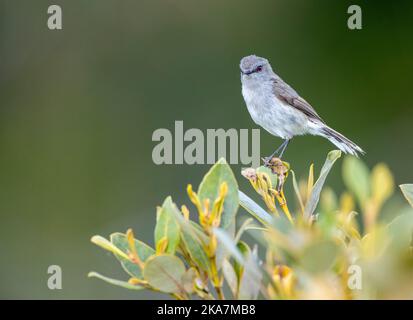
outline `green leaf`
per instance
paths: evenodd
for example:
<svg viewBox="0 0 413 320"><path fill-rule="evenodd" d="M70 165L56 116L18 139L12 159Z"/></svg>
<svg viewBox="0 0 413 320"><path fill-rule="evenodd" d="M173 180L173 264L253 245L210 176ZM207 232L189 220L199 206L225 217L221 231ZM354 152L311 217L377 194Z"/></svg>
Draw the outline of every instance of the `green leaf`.
<svg viewBox="0 0 413 320"><path fill-rule="evenodd" d="M249 219L245 219L245 220L237 232L237 233L234 239L235 243L238 243L240 240L243 234L249 227L253 225L253 219L251 218L247 218Z"/></svg>
<svg viewBox="0 0 413 320"><path fill-rule="evenodd" d="M206 246L208 241L208 237L204 233L199 225L192 221L188 221L183 218L181 214L177 214L176 219L179 223L181 231L181 239L183 244L185 248L188 252L193 262L194 262L203 270L209 273L210 271L210 266L209 259L204 249Z"/></svg>
<svg viewBox="0 0 413 320"><path fill-rule="evenodd" d="M306 198L309 199L311 194L312 189L314 185L314 165L312 162L310 166L309 173L307 183L307 191Z"/></svg>
<svg viewBox="0 0 413 320"><path fill-rule="evenodd" d="M204 177L198 189L198 196L202 202L206 199L210 199L212 204L218 196L220 187L223 182L226 182L228 187L228 192L224 202L224 207L222 215L220 227L225 229L229 227L236 215L238 208L239 199L238 198L238 186L234 175L230 167L222 157L208 172Z"/></svg>
<svg viewBox="0 0 413 320"><path fill-rule="evenodd" d="M380 163L373 168L371 175L371 191L372 197L376 204L380 206L391 196L394 191L394 180L392 174L387 166L387 165Z"/></svg>
<svg viewBox="0 0 413 320"><path fill-rule="evenodd" d="M406 206L405 210L401 210L400 214L391 221L387 226L389 233L391 236L391 249L394 254L396 250L400 250L401 252L405 252L411 245L413 233L413 210L409 207Z"/></svg>
<svg viewBox="0 0 413 320"><path fill-rule="evenodd" d="M244 270L241 277L239 285L239 299L244 300L257 300L260 290L262 278L262 274L258 266L258 259L257 248L255 247L254 249L246 254L244 265Z"/></svg>
<svg viewBox="0 0 413 320"><path fill-rule="evenodd" d="M120 262L122 266L127 273L133 277L140 279L142 278L142 273L140 267L128 259L126 259L122 256L115 254L115 256ZM144 262L151 256L155 254L155 250L150 247L144 243L136 239L135 240L135 246L137 254L141 261ZM124 252L129 252L129 246L126 235L121 233L114 233L110 235L111 243L120 249Z"/></svg>
<svg viewBox="0 0 413 320"><path fill-rule="evenodd" d="M197 237L191 232L186 229L185 228L182 235L182 239L188 252L189 252L191 259L203 270L209 273L210 269L209 259L205 251L203 246Z"/></svg>
<svg viewBox="0 0 413 320"><path fill-rule="evenodd" d="M241 191L239 191L239 202L242 207L249 213L263 224L268 226L273 224L274 222L274 218L270 214L244 193Z"/></svg>
<svg viewBox="0 0 413 320"><path fill-rule="evenodd" d="M413 207L413 184L403 184L399 186L403 194L411 206Z"/></svg>
<svg viewBox="0 0 413 320"><path fill-rule="evenodd" d="M222 242L218 241L217 243L216 254L216 263L218 271L221 270L224 261L227 257L229 253L228 252L225 246ZM236 238L235 237L236 221L234 220L229 227L225 230L228 236L232 239Z"/></svg>
<svg viewBox="0 0 413 320"><path fill-rule="evenodd" d="M140 290L145 288L143 287L138 285L134 285L129 283L128 282L114 279L104 276L96 272L90 272L88 275L89 278L94 277L102 280L110 284L128 289L133 290Z"/></svg>
<svg viewBox="0 0 413 320"><path fill-rule="evenodd" d="M266 212L263 208L241 191L239 191L239 197L240 205L249 213L264 225L264 226L274 228L281 232L286 233L292 228L292 224L283 216L279 217L275 217Z"/></svg>
<svg viewBox="0 0 413 320"><path fill-rule="evenodd" d="M146 262L143 272L144 278L147 282L148 280L149 285L163 292L168 293L181 293L185 292L184 286L182 280L185 273L186 272L184 263L180 259L175 256L167 254L150 257Z"/></svg>
<svg viewBox="0 0 413 320"><path fill-rule="evenodd" d="M242 259L235 259L234 264L234 269L236 273L239 282L241 280L244 268L245 259L251 252L251 250L248 245L243 241L239 241L236 246L237 250L240 252Z"/></svg>
<svg viewBox="0 0 413 320"><path fill-rule="evenodd" d="M329 270L333 265L335 261L338 254L338 247L333 241L327 240L321 240L311 244L305 248L302 255L300 259L302 268L309 272L313 273L317 273Z"/></svg>
<svg viewBox="0 0 413 320"><path fill-rule="evenodd" d="M179 225L175 218L179 211L175 204L172 201L171 197L167 197L159 211L157 218L157 221L155 229L155 242L157 247L159 241L163 238L167 238L167 245L166 252L172 254L174 253L179 243L180 235Z"/></svg>
<svg viewBox="0 0 413 320"><path fill-rule="evenodd" d="M182 283L184 288L187 293L192 293L194 290L194 285L197 274L196 269L191 267L187 270L186 271L182 278Z"/></svg>
<svg viewBox="0 0 413 320"><path fill-rule="evenodd" d="M329 213L334 212L337 210L338 206L338 200L336 195L332 189L328 187L327 187L322 191L321 196L320 205L322 214L323 213Z"/></svg>
<svg viewBox="0 0 413 320"><path fill-rule="evenodd" d="M319 176L316 182L312 188L310 196L306 204L304 212L304 218L309 219L314 213L318 204L321 192L327 176L336 160L341 157L341 151L337 150L333 150L328 153L327 158L322 168Z"/></svg>
<svg viewBox="0 0 413 320"><path fill-rule="evenodd" d="M305 211L304 204L304 203L301 196L298 185L295 173L293 170L290 170L290 171L292 175L293 185L294 191L296 195L298 201L302 214L304 214L304 209Z"/></svg>
<svg viewBox="0 0 413 320"><path fill-rule="evenodd" d="M233 266L231 264L226 258L223 262L223 265L222 269L224 277L232 293L234 299L237 299L238 287L238 279Z"/></svg>
<svg viewBox="0 0 413 320"><path fill-rule="evenodd" d="M91 242L97 245L106 250L111 252L120 257L121 257L126 260L129 260L129 258L127 254L109 241L101 236L96 235L91 238Z"/></svg>
<svg viewBox="0 0 413 320"><path fill-rule="evenodd" d="M343 165L343 179L346 186L356 197L362 209L370 195L370 173L368 167L360 159L351 156L347 156L344 160Z"/></svg>
<svg viewBox="0 0 413 320"><path fill-rule="evenodd" d="M205 244L208 243L209 239L200 225L195 222L190 220L189 221L185 221L184 219L184 225L188 223L191 230L199 240L201 244Z"/></svg>
<svg viewBox="0 0 413 320"><path fill-rule="evenodd" d="M215 235L217 238L218 242L221 242L222 244L226 249L235 259L237 261L240 263L243 263L243 257L239 250L238 249L235 242L234 241L228 234L225 230L218 228L214 228L213 231Z"/></svg>

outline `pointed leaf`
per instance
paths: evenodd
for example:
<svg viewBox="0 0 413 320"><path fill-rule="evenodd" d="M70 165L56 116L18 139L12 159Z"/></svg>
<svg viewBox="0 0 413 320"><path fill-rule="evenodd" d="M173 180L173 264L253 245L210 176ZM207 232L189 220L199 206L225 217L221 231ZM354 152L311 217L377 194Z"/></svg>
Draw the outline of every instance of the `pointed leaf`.
<svg viewBox="0 0 413 320"><path fill-rule="evenodd" d="M218 242L221 242L222 244L226 249L238 262L242 263L243 259L242 255L238 249L235 242L233 240L228 234L225 230L218 228L214 228L213 231L215 235L217 238Z"/></svg>
<svg viewBox="0 0 413 320"><path fill-rule="evenodd" d="M189 220L185 220L181 214L176 214L175 217L178 222L180 226L182 243L185 248L188 252L193 262L195 262L203 271L210 272L210 264L209 259L204 249L208 242L208 238L205 234L200 226L194 222Z"/></svg>
<svg viewBox="0 0 413 320"><path fill-rule="evenodd" d="M243 259L242 260L236 259L234 262L234 269L236 273L239 282L241 280L244 268L245 259L251 252L251 250L248 245L243 241L239 241L236 246L236 247L239 251Z"/></svg>
<svg viewBox="0 0 413 320"><path fill-rule="evenodd" d="M228 257L229 253L226 248L224 244L221 244L223 243L219 241L217 242L216 255L216 260L217 270L221 270L223 262ZM234 239L235 237L236 221L234 220L229 227L225 230L228 235L231 239Z"/></svg>
<svg viewBox="0 0 413 320"><path fill-rule="evenodd" d="M388 167L385 164L381 163L375 166L372 171L371 178L371 187L373 200L380 206L391 196L394 190L394 180L392 175Z"/></svg>
<svg viewBox="0 0 413 320"><path fill-rule="evenodd" d="M230 167L225 160L226 159L221 158L208 172L204 177L198 189L198 195L203 203L204 199L210 199L212 204L218 196L220 187L223 182L227 182L228 191L224 203L224 209L222 215L220 227L225 229L229 227L236 215L238 208L239 199L238 198L238 186L234 175Z"/></svg>
<svg viewBox="0 0 413 320"><path fill-rule="evenodd" d="M253 200L244 193L241 191L239 191L239 201L241 206L249 213L254 217L265 225L272 225L274 221L274 219L272 215L271 215Z"/></svg>
<svg viewBox="0 0 413 320"><path fill-rule="evenodd" d="M320 195L322 189L328 174L336 160L341 157L341 151L337 150L334 150L328 153L327 158L322 168L319 176L317 180L312 188L310 196L306 204L304 214L304 218L309 219L313 215L316 209L317 205L319 201Z"/></svg>
<svg viewBox="0 0 413 320"><path fill-rule="evenodd" d="M307 190L306 199L308 200L310 197L312 189L314 185L314 165L312 162L310 166L309 173L307 183Z"/></svg>
<svg viewBox="0 0 413 320"><path fill-rule="evenodd" d="M244 271L243 271L239 286L239 299L244 300L256 300L258 297L260 291L262 278L262 274L258 266L258 258L257 249L256 247L250 252L249 252L245 258L244 267Z"/></svg>
<svg viewBox="0 0 413 320"><path fill-rule="evenodd" d="M413 207L413 184L403 184L399 186L403 194L411 206Z"/></svg>
<svg viewBox="0 0 413 320"><path fill-rule="evenodd" d="M91 242L103 248L104 249L109 251L121 257L126 260L129 260L129 256L123 251L106 239L100 236L96 235L91 238Z"/></svg>
<svg viewBox="0 0 413 320"><path fill-rule="evenodd" d="M129 283L128 282L114 279L104 276L96 272L90 272L88 275L89 278L94 277L102 280L110 284L128 289L133 290L140 290L145 288L143 287L138 285L134 285Z"/></svg>
<svg viewBox="0 0 413 320"><path fill-rule="evenodd" d="M304 214L304 203L301 196L295 173L293 170L290 170L292 175L293 185L294 191L296 196L298 200L299 205L301 210L301 213Z"/></svg>
<svg viewBox="0 0 413 320"><path fill-rule="evenodd" d="M234 268L231 264L226 258L223 263L223 267L222 268L224 277L232 293L234 299L237 299L238 283L237 275L236 274Z"/></svg>
<svg viewBox="0 0 413 320"><path fill-rule="evenodd" d="M164 238L166 238L167 242L166 252L172 254L174 253L179 243L180 235L179 225L175 218L176 214L181 214L176 206L172 201L171 197L167 197L160 209L159 208L157 221L155 229L155 239L156 247L158 247L158 243Z"/></svg>
<svg viewBox="0 0 413 320"><path fill-rule="evenodd" d="M264 225L268 227L275 228L279 231L286 233L291 229L292 225L285 216L275 217L266 212L266 211L253 200L246 195L246 194L239 190L240 205L249 213Z"/></svg>
<svg viewBox="0 0 413 320"><path fill-rule="evenodd" d="M120 262L122 266L127 273L133 277L140 279L142 278L142 274L141 270L139 266L128 259L126 259L122 256L115 254L116 257ZM136 239L135 240L135 246L136 252L141 261L144 262L151 256L155 254L155 250L150 247L144 243ZM124 252L128 252L129 248L128 240L126 235L121 233L114 233L110 235L111 243L120 249Z"/></svg>
<svg viewBox="0 0 413 320"><path fill-rule="evenodd" d="M237 243L239 242L244 232L252 225L253 225L253 219L251 218L249 218L245 220L239 229L234 239L234 242Z"/></svg>

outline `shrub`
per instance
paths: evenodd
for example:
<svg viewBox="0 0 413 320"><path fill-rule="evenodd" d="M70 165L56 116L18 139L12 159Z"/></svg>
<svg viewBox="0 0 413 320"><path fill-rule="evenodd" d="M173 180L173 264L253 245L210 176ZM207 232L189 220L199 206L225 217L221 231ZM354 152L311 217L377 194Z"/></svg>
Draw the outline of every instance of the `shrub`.
<svg viewBox="0 0 413 320"><path fill-rule="evenodd" d="M338 197L330 188L324 186L328 174L341 153L335 150L329 153L317 179L314 176L314 165L310 166L308 179L299 181L288 163L274 158L269 167L249 168L241 171L265 205L264 209L238 188L237 182L231 169L224 159L219 160L204 177L196 193L190 184L186 191L198 217L198 222L191 220L188 206L182 205L180 209L169 196L157 210L154 235L155 249L136 239L131 231L111 234L109 241L99 236L92 237L93 243L113 253L129 276L127 281L115 280L93 272L89 273L89 277L96 277L112 284L133 290L147 289L168 294L177 299L189 299L196 297L203 299L370 299L413 298L413 268L412 250L413 210L406 205L390 205L388 201L394 191L393 177L386 165L378 164L370 171L362 161L354 157L345 157L343 164L343 180L347 190ZM413 206L413 184L399 186L408 201ZM291 182L295 196L287 202L283 186ZM248 218L239 210L239 206L252 216ZM290 202L296 203L296 208L292 211ZM387 222L389 214L384 211L390 212L392 220ZM388 209L382 209L387 202Z"/></svg>

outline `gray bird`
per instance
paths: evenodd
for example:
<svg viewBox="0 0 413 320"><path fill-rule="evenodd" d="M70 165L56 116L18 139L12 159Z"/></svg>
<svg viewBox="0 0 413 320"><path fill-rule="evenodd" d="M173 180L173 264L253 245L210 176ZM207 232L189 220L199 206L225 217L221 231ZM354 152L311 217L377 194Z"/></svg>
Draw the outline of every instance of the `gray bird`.
<svg viewBox="0 0 413 320"><path fill-rule="evenodd" d="M320 136L326 138L341 150L346 153L357 156L365 153L361 148L344 136L326 125L326 124L307 101L300 97L297 92L281 79L278 75L274 73L270 64L267 59L253 55L249 55L241 59L240 66L241 71L242 93L249 112L254 122L272 134L285 140L276 151L270 156L265 159L266 165L276 153L281 158L290 140L295 136L308 134Z"/></svg>

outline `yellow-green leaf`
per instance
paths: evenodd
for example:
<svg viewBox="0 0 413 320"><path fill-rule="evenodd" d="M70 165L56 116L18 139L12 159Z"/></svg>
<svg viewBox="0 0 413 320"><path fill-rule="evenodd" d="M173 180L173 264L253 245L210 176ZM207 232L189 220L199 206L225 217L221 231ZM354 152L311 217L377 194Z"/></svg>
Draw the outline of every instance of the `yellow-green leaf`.
<svg viewBox="0 0 413 320"><path fill-rule="evenodd" d="M411 206L413 207L413 184L403 184L399 186L403 194Z"/></svg>
<svg viewBox="0 0 413 320"><path fill-rule="evenodd" d="M348 156L344 159L343 166L343 179L346 186L355 196L359 202L360 205L363 209L370 194L370 173L368 167L359 159L353 156Z"/></svg>
<svg viewBox="0 0 413 320"><path fill-rule="evenodd" d="M307 190L306 199L308 200L310 197L312 189L314 185L314 165L313 162L310 166L308 178L307 183Z"/></svg>
<svg viewBox="0 0 413 320"><path fill-rule="evenodd" d="M337 197L333 190L331 188L327 187L322 191L320 199L320 206L323 213L330 213L336 211L338 208L338 202Z"/></svg>
<svg viewBox="0 0 413 320"><path fill-rule="evenodd" d="M324 183L332 167L337 159L341 157L341 151L337 150L333 150L328 153L326 160L322 168L319 176L317 180L313 186L309 197L306 204L304 212L304 216L307 220L313 215L316 209Z"/></svg>
<svg viewBox="0 0 413 320"><path fill-rule="evenodd" d="M223 262L223 264L222 268L224 277L232 293L234 299L237 299L238 287L238 279L233 266L232 265L226 258Z"/></svg>
<svg viewBox="0 0 413 320"><path fill-rule="evenodd" d="M394 180L392 175L390 171L386 165L381 163L375 166L372 171L371 178L371 184L372 196L375 203L380 206L391 196L394 190Z"/></svg>
<svg viewBox="0 0 413 320"><path fill-rule="evenodd" d="M161 239L165 238L167 242L166 252L172 254L174 253L179 243L180 235L180 230L179 225L175 218L177 214L181 214L176 206L172 201L171 197L168 197L164 202L158 213L157 221L155 229L155 241L157 249Z"/></svg>
<svg viewBox="0 0 413 320"><path fill-rule="evenodd" d="M301 210L301 214L304 214L304 203L301 195L300 192L296 177L295 173L292 169L291 171L293 183L294 192L295 192L298 202L299 205Z"/></svg>
<svg viewBox="0 0 413 320"><path fill-rule="evenodd" d="M300 259L301 263L301 267L308 272L317 273L326 271L331 268L337 257L338 253L338 247L333 241L329 240L322 240L311 244L305 248L302 254Z"/></svg>
<svg viewBox="0 0 413 320"><path fill-rule="evenodd" d="M91 242L99 246L104 249L109 251L120 257L121 257L126 260L129 260L129 256L123 251L119 249L119 248L109 241L101 236L96 235L91 238Z"/></svg>
<svg viewBox="0 0 413 320"><path fill-rule="evenodd" d="M225 229L229 227L236 215L238 208L239 201L238 196L238 186L234 175L230 167L222 157L208 172L204 177L198 189L198 195L202 203L203 203L205 199L210 199L212 204L218 196L220 191L220 187L223 182L226 182L228 190L224 203L224 207L221 220L220 227Z"/></svg>
<svg viewBox="0 0 413 320"><path fill-rule="evenodd" d="M150 258L146 261L145 266L143 271L144 279L148 281L149 285L163 292L168 293L181 293L185 292L185 289L182 280L185 273L185 266L181 260L177 257L169 254L162 255L157 255Z"/></svg>
<svg viewBox="0 0 413 320"><path fill-rule="evenodd" d="M122 256L115 254L115 256L120 262L122 266L127 273L133 277L140 279L142 278L142 271L140 267L136 264ZM155 250L150 247L144 243L136 239L135 240L135 246L136 252L141 261L144 262L151 256L155 254ZM121 233L114 233L110 235L111 243L122 250L124 252L129 252L129 245L128 240L126 235Z"/></svg>
<svg viewBox="0 0 413 320"><path fill-rule="evenodd" d="M257 300L260 290L262 278L262 272L258 265L258 260L257 249L256 247L245 255L244 269L240 278L239 287L239 299L244 300Z"/></svg>
<svg viewBox="0 0 413 320"><path fill-rule="evenodd" d="M183 226L181 223L182 231L181 236L183 243L191 258L201 269L209 273L210 271L210 264L208 256L205 250L207 243L206 241L203 241L199 231L190 223L185 223L185 221Z"/></svg>
<svg viewBox="0 0 413 320"><path fill-rule="evenodd" d="M278 178L276 174L273 174L271 169L265 166L261 166L256 169L256 173L262 173L267 174L270 180L271 184L271 188L276 189L278 184Z"/></svg>
<svg viewBox="0 0 413 320"><path fill-rule="evenodd" d="M239 191L239 201L241 206L249 213L255 218L259 221L268 226L273 224L274 222L274 218L265 210L260 206L253 200L251 198L241 191Z"/></svg>
<svg viewBox="0 0 413 320"><path fill-rule="evenodd" d="M104 281L110 284L128 289L133 290L140 290L145 288L143 286L135 285L128 283L129 282L114 279L104 276L96 272L90 272L88 275L89 278L94 277Z"/></svg>
<svg viewBox="0 0 413 320"><path fill-rule="evenodd" d="M205 249L208 244L209 239L204 232L200 226L194 222L190 220L186 220L181 214L175 214L176 221L179 223L181 232L181 243L186 250L189 254L192 261L202 269L203 271L210 272L210 262L207 254L205 251Z"/></svg>
<svg viewBox="0 0 413 320"><path fill-rule="evenodd" d="M182 283L184 288L187 293L192 293L194 290L195 282L197 275L196 269L192 267L187 270L186 271L182 278Z"/></svg>

